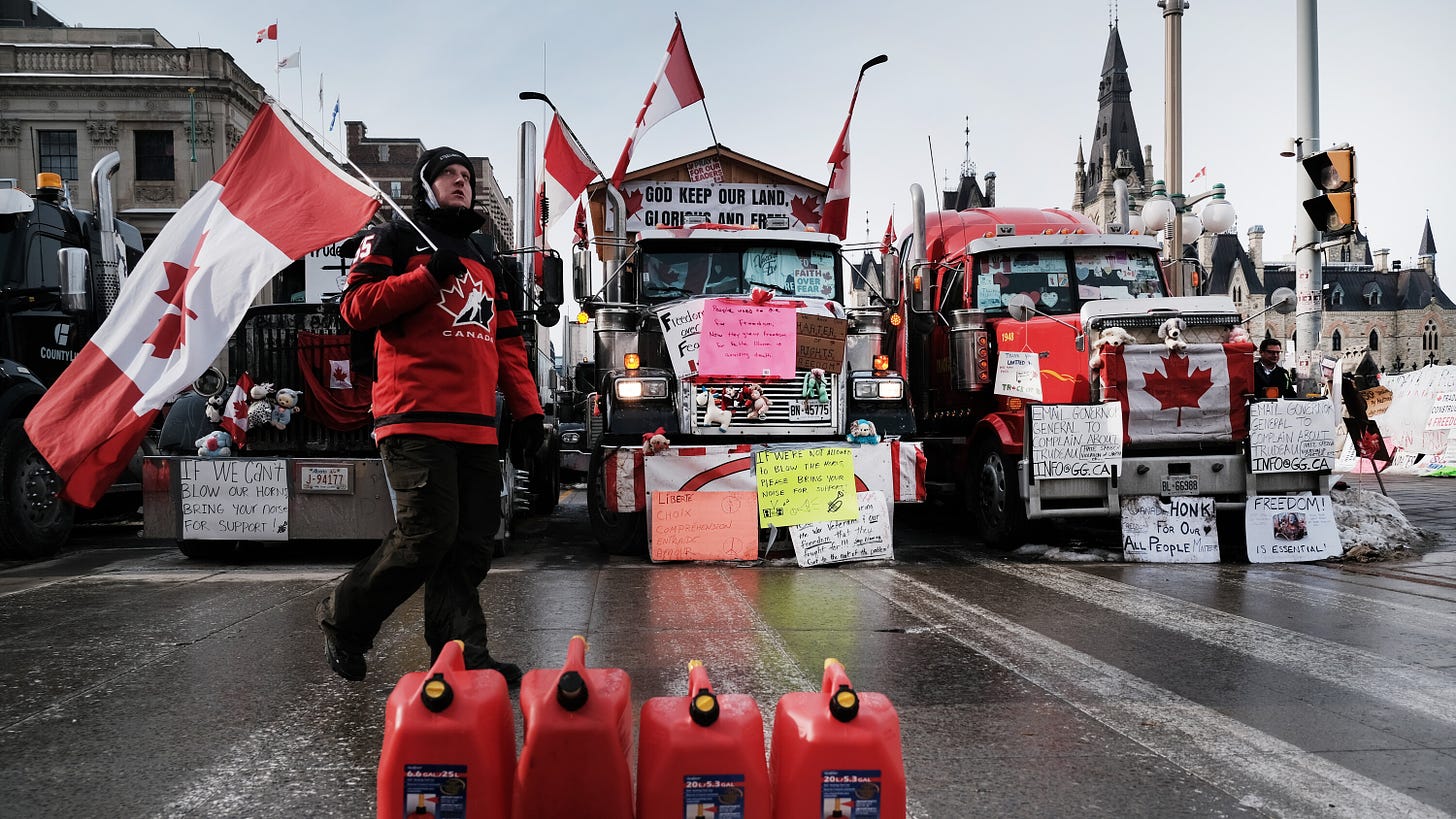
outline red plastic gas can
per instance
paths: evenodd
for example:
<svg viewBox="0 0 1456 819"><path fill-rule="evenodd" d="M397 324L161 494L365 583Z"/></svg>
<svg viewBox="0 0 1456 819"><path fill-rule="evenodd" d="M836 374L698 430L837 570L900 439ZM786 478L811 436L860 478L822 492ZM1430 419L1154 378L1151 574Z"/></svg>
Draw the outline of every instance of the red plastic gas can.
<svg viewBox="0 0 1456 819"><path fill-rule="evenodd" d="M771 798L763 748L763 725L760 710L752 696L740 694L715 695L703 664L695 660L689 663L688 695L684 697L657 697L645 702L640 717L637 780L637 819L742 819L770 817Z"/></svg>
<svg viewBox="0 0 1456 819"><path fill-rule="evenodd" d="M425 815L436 817L506 816L509 812L516 762L514 725L507 685L503 677L494 670L466 670L461 641L448 642L428 672L413 672L402 677L387 700L385 729L377 779L377 818L381 819Z"/></svg>
<svg viewBox="0 0 1456 819"><path fill-rule="evenodd" d="M807 817L852 817L856 819L904 819L908 808L898 715L884 694L855 692L841 664L832 658L826 660L821 693L787 693L778 702L772 738L770 763L775 819L803 819Z"/></svg>
<svg viewBox="0 0 1456 819"><path fill-rule="evenodd" d="M560 671L536 669L525 674L518 694L523 717L524 743L516 775L513 816L517 819L588 817L595 819L633 819L633 796L629 758L632 736L629 675L621 669L585 668L586 639L577 634L569 643L566 662Z"/></svg>

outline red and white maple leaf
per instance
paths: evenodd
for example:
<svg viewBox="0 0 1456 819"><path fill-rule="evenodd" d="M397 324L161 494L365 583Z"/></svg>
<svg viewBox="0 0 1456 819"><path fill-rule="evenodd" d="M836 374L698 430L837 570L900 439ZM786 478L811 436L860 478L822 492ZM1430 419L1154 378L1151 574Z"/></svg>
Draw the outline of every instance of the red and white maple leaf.
<svg viewBox="0 0 1456 819"><path fill-rule="evenodd" d="M821 222L820 203L818 197L813 196L802 198L796 196L791 199L791 211L795 219L805 225L817 225Z"/></svg>
<svg viewBox="0 0 1456 819"><path fill-rule="evenodd" d="M644 202L644 193L640 190L629 192L624 197L624 201L627 214L627 218L631 218L633 215L642 210Z"/></svg>
<svg viewBox="0 0 1456 819"><path fill-rule="evenodd" d="M1190 361L1188 357L1171 354L1163 360L1166 375L1156 371L1145 374L1144 391L1160 401L1160 409L1178 408L1177 426L1181 426L1181 411L1183 407L1197 408L1202 397L1212 386L1212 369L1199 369L1189 372Z"/></svg>
<svg viewBox="0 0 1456 819"><path fill-rule="evenodd" d="M233 401L231 414L230 415L235 418L245 419L249 415L248 402L244 400Z"/></svg>
<svg viewBox="0 0 1456 819"><path fill-rule="evenodd" d="M348 380L348 373L341 367L337 366L333 368L332 375L333 380L343 382Z"/></svg>
<svg viewBox="0 0 1456 819"><path fill-rule="evenodd" d="M197 271L196 267L183 265L172 262L164 262L163 266L167 281L167 287L154 293L169 305L177 308L177 312L168 311L160 320L156 329L143 342L152 345L151 357L168 359L185 343L186 319L197 319L197 314L185 305L185 294L186 284Z"/></svg>

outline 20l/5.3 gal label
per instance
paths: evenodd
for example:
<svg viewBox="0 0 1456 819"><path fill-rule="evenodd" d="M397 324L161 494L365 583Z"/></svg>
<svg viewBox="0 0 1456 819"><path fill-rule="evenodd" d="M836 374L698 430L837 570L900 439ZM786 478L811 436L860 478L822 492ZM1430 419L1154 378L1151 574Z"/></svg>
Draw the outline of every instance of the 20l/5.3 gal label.
<svg viewBox="0 0 1456 819"><path fill-rule="evenodd" d="M821 793L821 816L826 817L845 817L851 819L880 819L881 789L881 770L825 770L823 774Z"/></svg>
<svg viewBox="0 0 1456 819"><path fill-rule="evenodd" d="M683 816L687 819L743 819L746 799L745 776L741 774L721 774L717 775L689 775L684 777L684 809Z"/></svg>

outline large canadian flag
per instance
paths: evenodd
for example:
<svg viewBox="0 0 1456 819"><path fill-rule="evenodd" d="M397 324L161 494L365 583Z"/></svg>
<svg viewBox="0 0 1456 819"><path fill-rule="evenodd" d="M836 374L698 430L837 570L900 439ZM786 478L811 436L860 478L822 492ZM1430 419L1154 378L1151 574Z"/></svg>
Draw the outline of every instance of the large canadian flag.
<svg viewBox="0 0 1456 819"><path fill-rule="evenodd" d="M658 78L649 89L636 121L634 129L624 148L611 180L613 186L620 189L635 145L650 127L669 115L704 99L704 94L687 47L679 19L676 25Z"/></svg>
<svg viewBox="0 0 1456 819"><path fill-rule="evenodd" d="M123 469L162 406L210 366L240 322L250 302L277 273L293 261L354 234L379 207L375 190L348 176L309 145L284 114L267 105L260 110L224 166L170 220L127 279L107 320L26 419L25 430L43 457L65 482L61 497L83 506L92 507Z"/></svg>
<svg viewBox="0 0 1456 819"><path fill-rule="evenodd" d="M1162 344L1107 346L1101 351L1106 383L1126 386L1122 391L1110 390L1123 404L1124 442L1131 444L1160 443L1191 443L1242 438L1248 429L1244 395L1252 392L1252 346L1245 343L1203 343L1189 345L1183 355L1172 351Z"/></svg>
<svg viewBox="0 0 1456 819"><path fill-rule="evenodd" d="M593 179L600 175L595 165L560 116L556 113L553 117L543 153L543 189L549 208L548 228L566 214L571 203L575 202Z"/></svg>

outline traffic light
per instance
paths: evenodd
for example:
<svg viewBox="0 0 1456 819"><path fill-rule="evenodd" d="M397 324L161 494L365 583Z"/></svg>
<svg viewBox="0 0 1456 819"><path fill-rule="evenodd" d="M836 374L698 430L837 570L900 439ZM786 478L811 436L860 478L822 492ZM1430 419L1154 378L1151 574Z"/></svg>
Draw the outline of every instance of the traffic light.
<svg viewBox="0 0 1456 819"><path fill-rule="evenodd" d="M1357 227L1355 185L1355 151L1347 147L1324 151L1305 158L1302 163L1305 170L1320 191L1320 195L1305 201L1303 205L1318 230L1323 231L1326 237L1344 236L1354 232Z"/></svg>

